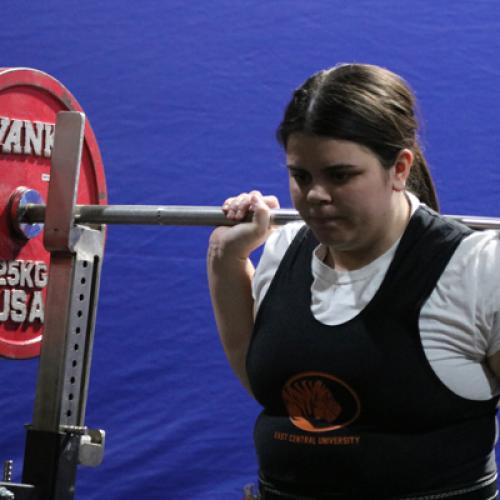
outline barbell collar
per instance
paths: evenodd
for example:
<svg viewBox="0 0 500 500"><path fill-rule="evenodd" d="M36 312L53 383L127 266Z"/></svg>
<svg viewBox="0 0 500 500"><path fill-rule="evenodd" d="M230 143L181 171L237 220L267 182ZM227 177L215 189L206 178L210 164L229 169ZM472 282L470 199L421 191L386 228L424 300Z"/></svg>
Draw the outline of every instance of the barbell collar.
<svg viewBox="0 0 500 500"><path fill-rule="evenodd" d="M187 206L169 205L161 206L139 205L76 205L74 212L74 220L76 224L108 224L202 226L232 226L239 223L226 218L221 208L210 206ZM451 215L444 215L475 230L484 230L489 229L500 230L500 218L477 216ZM18 222L35 224L44 222L46 205L28 204L19 208L17 216ZM272 225L281 225L301 219L298 212L293 209L275 209L270 211Z"/></svg>

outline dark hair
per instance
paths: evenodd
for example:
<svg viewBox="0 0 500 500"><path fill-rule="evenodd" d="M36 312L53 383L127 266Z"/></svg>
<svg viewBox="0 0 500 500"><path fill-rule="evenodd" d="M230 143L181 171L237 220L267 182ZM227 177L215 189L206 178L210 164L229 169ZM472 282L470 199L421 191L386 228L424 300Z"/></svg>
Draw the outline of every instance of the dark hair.
<svg viewBox="0 0 500 500"><path fill-rule="evenodd" d="M415 98L407 83L400 77L387 69L372 65L360 64L344 64L316 73L304 82L294 93L292 99L286 108L284 118L277 131L278 141L286 148L290 134L298 132L352 141L368 147L378 158L384 168L390 168L394 163L400 151L406 147L414 153L414 160L408 181L408 189L413 192L426 204L435 210L439 209L436 191L425 159L418 143L418 124Z"/></svg>

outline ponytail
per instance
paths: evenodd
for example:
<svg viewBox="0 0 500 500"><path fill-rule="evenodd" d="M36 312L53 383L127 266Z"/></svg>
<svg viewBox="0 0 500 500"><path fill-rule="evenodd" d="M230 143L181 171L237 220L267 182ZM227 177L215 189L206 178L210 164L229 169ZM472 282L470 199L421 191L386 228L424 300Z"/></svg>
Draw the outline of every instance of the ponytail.
<svg viewBox="0 0 500 500"><path fill-rule="evenodd" d="M439 211L439 204L435 187L426 161L421 151L420 147L417 144L414 150L414 160L407 183L407 189L413 193L424 203L435 211Z"/></svg>

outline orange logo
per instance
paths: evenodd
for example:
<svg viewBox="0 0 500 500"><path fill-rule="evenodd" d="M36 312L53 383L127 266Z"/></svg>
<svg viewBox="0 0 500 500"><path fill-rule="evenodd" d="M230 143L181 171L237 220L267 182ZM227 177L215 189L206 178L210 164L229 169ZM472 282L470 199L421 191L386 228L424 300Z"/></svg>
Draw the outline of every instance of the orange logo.
<svg viewBox="0 0 500 500"><path fill-rule="evenodd" d="M341 380L329 374L320 372L304 372L289 379L282 390L282 396L292 423L301 430L312 432L322 432L335 430L348 426L359 417L360 409L360 402L358 396L350 386Z"/></svg>

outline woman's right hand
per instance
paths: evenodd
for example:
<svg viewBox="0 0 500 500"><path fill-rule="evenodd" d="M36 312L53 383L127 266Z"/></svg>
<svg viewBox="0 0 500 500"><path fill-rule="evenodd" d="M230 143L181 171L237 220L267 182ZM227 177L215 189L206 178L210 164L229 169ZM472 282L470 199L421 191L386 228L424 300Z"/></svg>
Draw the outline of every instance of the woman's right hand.
<svg viewBox="0 0 500 500"><path fill-rule="evenodd" d="M241 222L231 227L222 226L215 229L212 233L210 239L210 245L217 248L224 255L245 259L266 240L271 231L270 220L270 210L279 208L279 200L274 196L264 196L258 191L252 191L248 193L242 193L237 196L226 199L221 208L228 219L238 222L243 220L252 212L252 218L251 222Z"/></svg>
<svg viewBox="0 0 500 500"><path fill-rule="evenodd" d="M246 355L254 326L254 304L251 288L255 269L249 257L250 253L263 243L271 232L270 221L270 210L280 206L275 196L264 196L257 190L229 198L224 202L222 209L228 219L239 223L231 227L223 226L215 228L210 237L207 259L207 273L211 299L218 330L227 357L232 368L245 387L252 393L245 366ZM251 222L242 222L249 214L252 213Z"/></svg>

